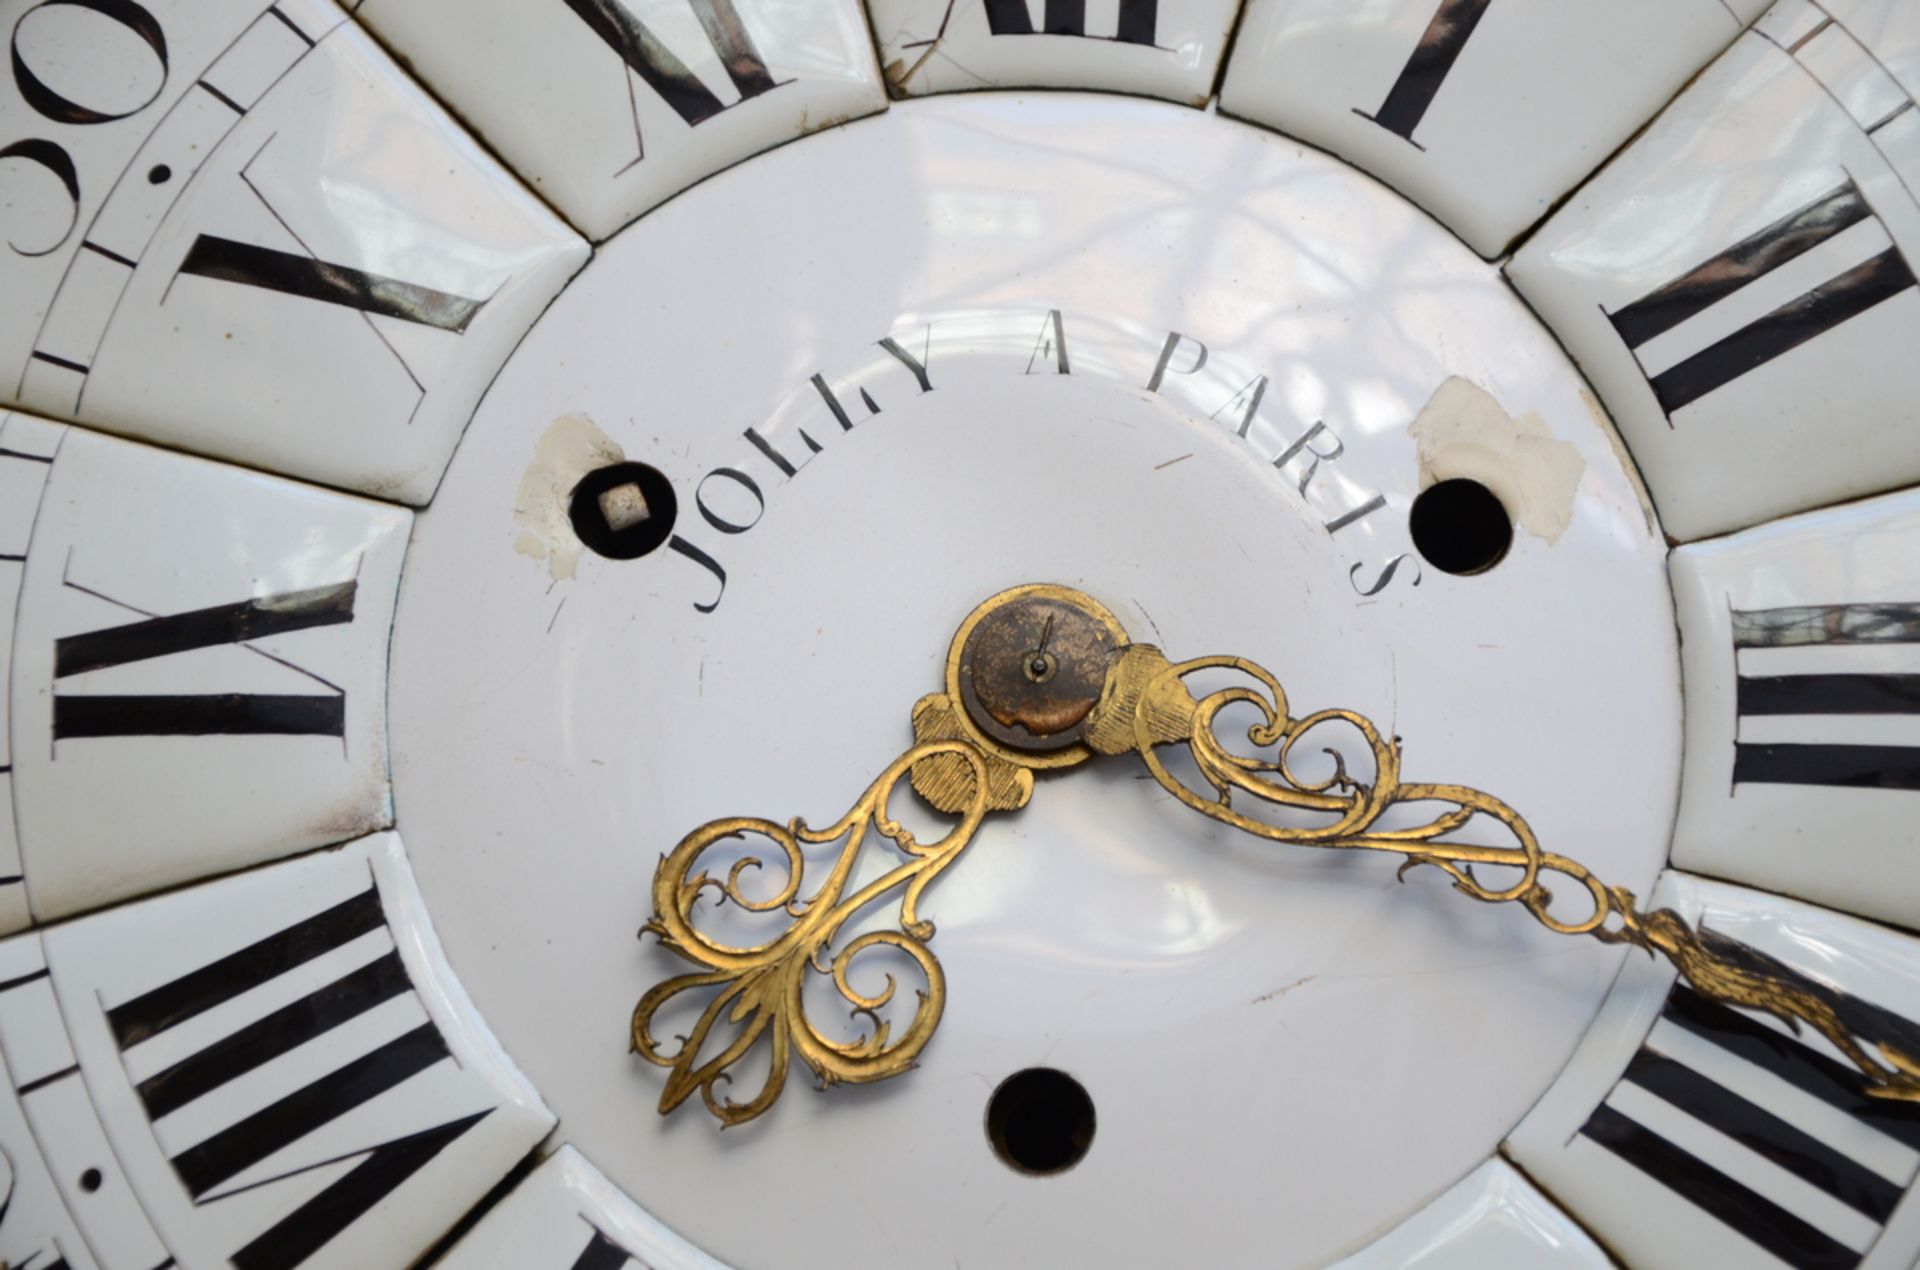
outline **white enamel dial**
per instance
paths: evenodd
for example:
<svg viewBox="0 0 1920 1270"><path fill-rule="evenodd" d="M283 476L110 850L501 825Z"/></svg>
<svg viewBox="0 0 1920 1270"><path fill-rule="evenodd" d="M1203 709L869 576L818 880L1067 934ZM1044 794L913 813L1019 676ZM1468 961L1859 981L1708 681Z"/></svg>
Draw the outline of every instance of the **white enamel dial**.
<svg viewBox="0 0 1920 1270"><path fill-rule="evenodd" d="M1393 859L1256 842L1179 807L1129 758L1044 777L1019 813L994 816L921 900L945 977L946 1015L911 1072L819 1093L799 1068L767 1115L721 1134L698 1099L659 1114L667 1073L626 1049L635 999L687 963L636 937L660 854L716 816L833 819L906 745L959 622L989 594L1029 581L1080 587L1172 657L1239 654L1274 670L1298 711L1355 709L1403 740L1404 780L1471 784L1513 804L1551 850L1818 985L1848 1033L1920 1056L1920 897L1905 865L1920 782L1920 591L1909 449L1920 213L1920 10L1904 0L1385 0L466 0L0 0L0 677L0 1265L719 1267L1012 1265L1906 1267L1920 1255L1920 1108L1871 1096L1828 1039L1711 1001L1662 960L1549 933L1516 905L1479 905ZM847 1007L819 975L806 1000L829 1029Z"/></svg>
<svg viewBox="0 0 1920 1270"><path fill-rule="evenodd" d="M896 1227L841 1254L867 1266L903 1264L929 1243L995 1265L1066 1225L1102 1257L1174 1261L1226 1212L1263 1205L1308 1264L1355 1246L1473 1167L1550 1084L1599 1004L1619 955L1451 904L1439 876L1396 884L1391 865L1259 849L1206 826L1129 768L1043 779L1030 808L985 835L926 895L954 1005L941 1033L897 1092L783 1098L751 1151L654 1114L659 1075L596 1038L677 962L630 942L657 857L700 821L736 813L829 822L908 738L910 704L935 687L951 630L986 595L1027 580L1061 580L1103 598L1141 638L1184 653L1258 649L1302 709L1355 703L1407 739L1409 773L1487 781L1567 853L1644 892L1663 859L1678 741L1676 665L1662 544L1574 370L1489 268L1372 181L1270 135L1155 104L1077 97L918 100L714 180L607 247L507 365L414 540L393 657L396 802L437 927L484 1014L602 1171L694 1242L739 1265L771 1264L786 1241L830 1241L844 1214L808 1199L778 1224L741 1224L710 1180L725 1171L755 1189L829 1158L849 1192L878 1193L895 1167L888 1141L914 1141L924 1184L889 1202ZM526 540L566 476L545 486L565 439L595 433L578 460L601 464L610 449L670 473L681 500L670 545L637 560L537 558ZM991 1085L1036 1064L1065 1069L1090 1090L1099 1119L1097 1150L1043 1189L1000 1164L978 1126ZM1421 485L1466 470L1535 510L1495 570L1458 578L1417 562L1405 522ZM1172 1214L1155 1202L1171 1157L1210 1203ZM1420 1081L1392 1082L1359 1055L1412 1052L1435 1038ZM1215 1099L1231 1100L1248 1132L1204 1149L1198 1123ZM1641 796L1595 808L1585 775L1602 767ZM831 228L851 204L894 230L836 239ZM1371 1172L1372 1184L1329 1197L1312 1183L1322 1170ZM670 298L698 292L725 323L689 326ZM1562 727L1594 695L1611 703L1609 728ZM1046 227L1045 237L981 237L984 225ZM736 244L723 274L701 257L707 241ZM1206 192L1231 179L1242 192L1229 208ZM1155 217L1113 216L1153 199ZM1495 1000L1511 1024L1482 1027Z"/></svg>

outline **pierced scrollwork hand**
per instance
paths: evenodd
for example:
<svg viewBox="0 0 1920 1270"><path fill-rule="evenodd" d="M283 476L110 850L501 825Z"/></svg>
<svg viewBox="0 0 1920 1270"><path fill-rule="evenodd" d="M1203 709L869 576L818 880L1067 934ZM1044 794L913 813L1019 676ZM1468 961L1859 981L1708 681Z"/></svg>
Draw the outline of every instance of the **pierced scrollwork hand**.
<svg viewBox="0 0 1920 1270"><path fill-rule="evenodd" d="M670 950L703 969L658 983L641 998L631 1018L632 1048L647 1060L671 1069L658 1106L664 1115L698 1092L709 1112L727 1126L757 1118L778 1098L796 1056L823 1084L874 1082L909 1069L934 1032L946 1005L946 978L928 945L935 928L917 912L924 891L965 849L992 805L989 760L962 740L932 740L916 745L886 769L840 821L816 831L797 818L787 824L747 817L710 821L686 837L659 864L653 885L654 915L643 928ZM916 764L929 760L962 764L974 779L957 823L937 841L923 843L891 816L888 805L893 792ZM925 981L907 1027L896 1035L879 1013L894 1000L898 985L890 973L878 993L862 993L851 982L851 968L864 952L893 948L916 964ZM792 923L766 943L742 947L722 943L695 927L696 900L706 892L751 913L784 913ZM702 856L718 843L749 837L772 842L786 880L767 898L754 899L741 890L742 874L766 867L761 856L740 856L721 880L699 870ZM826 975L867 1032L849 1042L832 1039L808 1018L803 998L809 974ZM713 993L677 1052L664 1052L652 1029L657 1014L683 994L703 990ZM732 1082L731 1070L764 1039L771 1048L768 1075L758 1093L743 1102L721 1095L717 1087ZM847 894L869 830L889 840L906 857L895 869ZM832 953L832 945L850 920L899 890L898 928L867 931ZM808 846L843 843L824 881L805 896ZM736 1029L730 1041L705 1057L713 1030L722 1023ZM1023 772L1024 792L1031 792L1031 775Z"/></svg>
<svg viewBox="0 0 1920 1270"><path fill-rule="evenodd" d="M1294 718L1279 680L1254 662L1232 657L1211 657L1173 664L1151 646L1132 645L1123 652L1090 727L1103 753L1137 752L1157 781L1184 804L1214 819L1268 840L1300 846L1381 851L1405 856L1400 875L1425 865L1446 873L1457 891L1485 903L1518 902L1550 931L1634 946L1666 957L1703 996L1774 1015L1796 1032L1805 1023L1826 1038L1860 1070L1867 1094L1885 1099L1920 1102L1920 1058L1885 1040L1877 1042L1878 1060L1855 1037L1825 986L1740 944L1691 925L1673 909L1642 911L1631 890L1607 886L1576 860L1543 850L1528 822L1504 801L1464 785L1401 782L1401 746L1358 713L1334 708ZM1293 768L1294 753L1309 736L1341 724L1357 734L1368 750L1375 776L1369 783L1354 779L1342 751L1330 747L1334 773L1319 780L1302 779ZM1271 759L1238 754L1223 741L1220 716L1232 706L1251 706L1257 717L1244 733L1253 748L1274 751ZM1183 681L1203 671L1237 671L1258 686L1236 685L1194 699ZM1327 816L1326 822L1298 827L1251 815L1236 794L1273 808ZM1173 774L1159 750L1183 743L1209 793L1204 794ZM1571 921L1554 913L1550 876L1561 875L1586 897ZM1499 825L1512 845L1481 845L1449 836L1487 821ZM1383 828L1380 823L1391 809L1434 804L1439 809L1411 826ZM1516 872L1507 886L1489 886L1474 873L1475 866L1503 866Z"/></svg>

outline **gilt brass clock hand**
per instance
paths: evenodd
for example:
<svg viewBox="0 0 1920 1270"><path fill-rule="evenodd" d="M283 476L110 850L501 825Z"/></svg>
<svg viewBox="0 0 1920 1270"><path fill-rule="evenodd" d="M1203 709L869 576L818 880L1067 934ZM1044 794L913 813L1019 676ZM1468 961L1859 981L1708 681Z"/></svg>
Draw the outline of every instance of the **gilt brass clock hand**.
<svg viewBox="0 0 1920 1270"><path fill-rule="evenodd" d="M1551 931L1632 945L1665 956L1704 996L1816 1029L1855 1065L1870 1096L1920 1102L1920 1059L1885 1038L1857 1038L1826 987L1736 942L1692 925L1672 909L1641 910L1630 890L1607 886L1576 860L1543 850L1526 820L1499 798L1464 785L1402 782L1400 745L1355 711L1332 709L1295 717L1277 678L1246 658L1215 656L1174 663L1153 645L1131 643L1112 614L1079 591L1037 584L1003 592L974 610L949 647L945 692L922 698L912 714L917 743L888 767L846 815L823 830L744 817L714 821L695 830L659 863L653 886L654 915L644 929L701 970L667 980L643 995L632 1019L632 1047L651 1062L671 1068L659 1109L668 1113L695 1092L724 1125L752 1120L778 1099L794 1054L825 1084L878 1081L909 1069L936 1029L947 997L944 975L928 945L934 927L916 913L923 890L964 851L987 812L1019 810L1031 796L1034 773L1070 767L1098 755L1138 754L1156 781L1194 811L1256 836L1290 845L1382 851L1406 857L1400 870L1437 867L1470 899L1519 903ZM890 946L915 962L926 980L908 1027L896 1037L877 1012L895 997L896 981L867 996L850 985L848 967L863 951ZM739 858L723 882L695 869L703 853L724 839L762 836L779 848L787 879L770 898L751 899L737 885L759 857ZM772 941L748 947L724 945L694 928L694 901L706 889L752 913L781 912L793 920ZM1365 743L1374 768L1371 781L1354 779L1336 748L1332 775L1314 781L1295 774L1292 758L1304 739L1345 727ZM809 970L825 976L870 1030L852 1042L833 1041L808 1021L802 995ZM960 819L938 842L921 843L888 814L888 799L904 777L931 806ZM684 992L713 991L679 1050L664 1054L651 1031L658 1012ZM758 1094L740 1103L715 1092L764 1035L770 1042L770 1071ZM892 870L847 894L868 828L891 840L906 858ZM843 927L899 888L899 928L866 931L823 960ZM1236 705L1254 710L1246 740L1270 758L1237 753L1221 739L1220 715ZM824 882L802 897L806 845L843 843ZM1558 873L1584 894L1572 919L1555 913L1547 878ZM1450 836L1483 819L1501 826L1510 846L1457 841ZM1185 681L1204 672L1237 674L1247 681L1196 697ZM1200 780L1188 783L1167 766L1162 749L1185 746ZM723 1021L737 1031L712 1057L701 1058L712 1030ZM1475 875L1475 865L1515 871L1508 885L1490 885ZM1439 810L1385 825L1390 810L1421 805Z"/></svg>
<svg viewBox="0 0 1920 1270"><path fill-rule="evenodd" d="M754 1119L778 1098L795 1055L825 1084L874 1082L908 1070L938 1024L947 999L943 972L928 945L935 927L917 915L923 890L966 849L985 814L1022 808L1031 796L1034 772L1073 766L1096 753L1076 736L1102 690L1113 655L1128 643L1119 621L1083 594L1058 587L1030 586L993 596L962 623L949 648L945 692L924 697L913 709L915 744L885 769L844 817L824 829L752 818L727 818L700 825L658 863L652 889L654 914L641 930L700 969L657 984L639 1000L631 1020L633 1051L670 1070L658 1107L665 1115L697 1092L711 1114L727 1126ZM877 994L863 995L849 981L849 969L862 952L891 947L914 961L925 979L909 1023L897 1036L878 1013L897 992L891 975ZM724 943L695 926L695 901L706 891L751 913L781 913L792 921L766 942L741 947ZM721 881L700 868L701 857L718 843L750 836L773 843L785 878L769 898L753 899L740 890L741 875L766 865L757 855L738 858ZM824 975L870 1030L855 1042L834 1041L807 1018L804 994L809 972ZM903 778L932 806L960 819L942 838L923 844L889 814L889 800ZM660 1012L689 992L711 992L678 1049L664 1052L653 1029ZM769 1070L757 1094L740 1102L718 1092L763 1037L769 1042ZM905 859L881 877L854 888L854 871L870 829L892 842ZM897 926L859 934L825 960L840 931L899 890ZM841 843L823 882L806 895L806 847ZM703 1057L715 1026L736 1030L709 1056Z"/></svg>

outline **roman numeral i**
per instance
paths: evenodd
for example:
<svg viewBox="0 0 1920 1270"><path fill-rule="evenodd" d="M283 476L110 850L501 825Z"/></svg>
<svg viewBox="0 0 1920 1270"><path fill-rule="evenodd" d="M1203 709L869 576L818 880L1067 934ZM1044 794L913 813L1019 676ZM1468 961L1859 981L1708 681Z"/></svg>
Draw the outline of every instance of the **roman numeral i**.
<svg viewBox="0 0 1920 1270"><path fill-rule="evenodd" d="M1485 15L1493 0L1442 0L1401 72L1378 110L1370 115L1356 108L1356 113L1423 150L1413 136L1480 21Z"/></svg>

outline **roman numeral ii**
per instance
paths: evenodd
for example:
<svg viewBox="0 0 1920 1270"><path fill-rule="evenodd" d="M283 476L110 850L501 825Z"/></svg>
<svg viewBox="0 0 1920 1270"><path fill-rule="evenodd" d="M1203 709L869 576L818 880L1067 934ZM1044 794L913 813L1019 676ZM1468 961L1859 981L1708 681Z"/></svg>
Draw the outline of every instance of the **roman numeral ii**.
<svg viewBox="0 0 1920 1270"><path fill-rule="evenodd" d="M1864 246L1857 259L1821 283L1782 301L1737 329L1667 363L1647 360L1651 341L1717 308L1778 270L1860 224L1878 219L1851 180L1783 217L1647 295L1607 316L1615 330L1640 362L1663 411L1669 416L1771 361L1824 335L1916 285L1916 279L1902 254L1883 231L1870 239L1855 236Z"/></svg>

